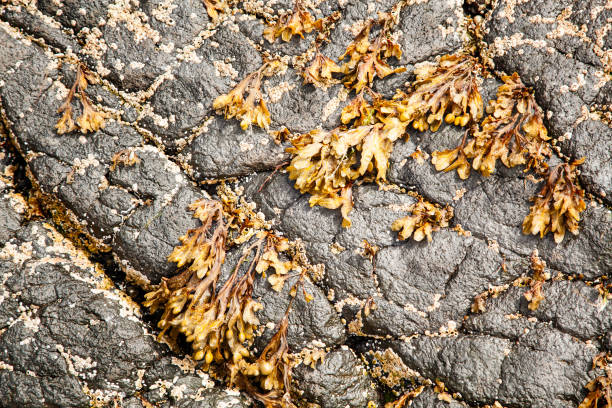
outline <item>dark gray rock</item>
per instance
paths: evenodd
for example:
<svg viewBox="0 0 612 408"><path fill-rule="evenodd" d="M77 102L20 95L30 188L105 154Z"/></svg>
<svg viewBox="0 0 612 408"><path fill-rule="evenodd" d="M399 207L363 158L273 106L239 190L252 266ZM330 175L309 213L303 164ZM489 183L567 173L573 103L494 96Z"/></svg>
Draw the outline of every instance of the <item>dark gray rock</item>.
<svg viewBox="0 0 612 408"><path fill-rule="evenodd" d="M524 297L525 288L512 287L495 299L490 299L487 303L485 312L481 314L471 315L464 326L468 330L483 333L490 333L511 338L518 338L524 329L531 329L535 326L537 321L550 322L558 330L585 341L590 340L595 340L610 331L612 323L608 304L603 302L598 290L579 281L554 281L544 284L542 290L545 297L535 311L529 310L527 301ZM513 319L511 316L518 312L530 319Z"/></svg>
<svg viewBox="0 0 612 408"><path fill-rule="evenodd" d="M142 321L140 308L122 292L115 288L99 266L90 262L83 251L78 250L47 223L31 222L18 231L15 237L0 247L0 380L0 392L3 396L2 406L22 406L41 407L45 406L80 407L98 404L117 403L141 393L146 395L160 389L164 390L156 402L169 403L174 406L192 406L199 399L204 406L218 406L222 401L239 406L247 406L244 397L226 395L223 391L211 390L208 376L200 372L182 370L180 360L172 356L165 347L155 341ZM164 372L155 371L154 366L164 363L169 369Z"/></svg>
<svg viewBox="0 0 612 408"><path fill-rule="evenodd" d="M582 398L582 385L587 383L590 362L596 351L594 347L573 340L571 336L561 333L545 324L540 324L531 330L527 329L516 341L485 335L460 335L456 337L418 337L410 340L406 343L397 343L395 349L409 367L418 371L427 378L440 378L451 392L458 392L467 400L483 404L487 401L499 400L503 405L511 405L537 407L566 407L575 406Z"/></svg>
<svg viewBox="0 0 612 408"><path fill-rule="evenodd" d="M177 50L189 45L209 21L203 3L198 1L190 1L177 8L171 4L165 5L160 2L127 3L98 0L84 4L73 1L58 3L44 0L39 3L39 8L43 13L56 19L63 27L74 32L82 46L80 54L99 67L103 67L101 74L108 77L115 85L125 90L137 91L146 89L176 62Z"/></svg>
<svg viewBox="0 0 612 408"><path fill-rule="evenodd" d="M206 131L194 139L180 154L179 158L194 178L200 180L244 176L257 171L263 171L273 169L287 159L288 155L284 151L284 147L275 144L267 133L258 127L252 127L243 131L238 121L234 119L227 121L221 117L214 117L207 127Z"/></svg>
<svg viewBox="0 0 612 408"><path fill-rule="evenodd" d="M215 98L228 92L243 79L262 65L262 58L241 33L235 32L228 26L220 26L212 36L201 41L197 48L189 51L178 65L170 71L170 78L163 81L150 99L152 114L144 116L141 121L143 126L161 136L163 145L175 149L186 144L180 138L186 138L195 132L195 128L203 123L207 115L211 114L212 105Z"/></svg>
<svg viewBox="0 0 612 408"><path fill-rule="evenodd" d="M340 100L346 97L344 87L340 84L335 84L323 89L310 84L303 85L304 80L301 74L292 68L288 68L285 73L274 76L265 81L264 88L272 100L268 107L272 119L271 128L278 129L288 128L294 134L306 133L320 126L326 129L332 129L340 125L340 112L345 103Z"/></svg>
<svg viewBox="0 0 612 408"><path fill-rule="evenodd" d="M310 386L302 391L305 398L316 403L325 408L340 407L367 407L369 401L379 404L378 397L372 387L371 379L365 373L365 368L351 350L347 348L341 348L326 354L323 362L314 369L303 365L298 366L295 370L295 376L298 381L306 383Z"/></svg>
<svg viewBox="0 0 612 408"><path fill-rule="evenodd" d="M292 8L294 1L240 2L212 23L201 0L131 2L99 0L87 2L39 0L36 4L0 5L0 98L2 121L0 132L0 393L3 406L85 406L115 402L124 407L177 407L248 406L246 397L220 389L186 359L180 360L153 339L136 306L103 275L101 267L86 258L93 254L137 300L143 295L127 279L146 287L177 272L167 257L188 229L198 226L187 206L198 198L216 197L211 180L233 178L280 234L302 242L310 262L324 266L323 279L304 283L311 302L298 293L289 317L288 341L294 354L304 347L332 350L315 369L301 365L295 368L295 387L307 401L326 407L365 407L370 400L380 405L387 388L374 382L355 354L393 347L421 380L442 380L454 396L451 406L482 406L497 401L512 407L576 407L585 395L584 385L597 374L591 371L592 357L611 348L612 315L594 285L612 270L612 234L610 157L612 133L597 111L612 100L608 54L610 11L601 0L515 2L499 0L485 24L485 40L497 70L519 73L545 111L547 127L566 157L587 157L579 181L590 193L578 236L567 235L562 243L522 234L521 224L539 187L519 168L498 167L489 179L477 174L462 182L454 173L438 173L430 163L431 153L458 145L464 129L445 125L435 134L410 131L410 140L395 143L388 174L390 187L355 183L351 229L342 228L340 212L309 205L283 171L288 143L276 145L268 133L255 126L243 131L236 119L226 120L212 110L212 102L272 57L282 57L288 68L264 79L261 89L271 114L271 130L289 129L293 134L340 126L340 111L353 96L340 83L323 89L303 84L301 73L317 34L271 44L261 38L267 20ZM407 67L406 72L375 81L372 89L388 98L413 79L413 65L461 50L467 36L462 2L411 1L403 7L395 34L404 54L389 65ZM91 101L109 114L105 128L95 133L56 135L57 111L75 77L77 57L103 80L86 88ZM337 59L352 41L362 22L392 8L395 0L373 2L326 0L309 9L318 19L339 10L342 15L320 52ZM432 242L399 241L390 227L416 200L408 191L455 209L450 228L434 232ZM288 306L291 279L279 294L258 276L253 295L264 307L254 350L262 350ZM555 278L543 284L544 301L532 312L524 296L526 288L511 285L518 277L531 275L529 257L536 248ZM42 209L48 214L38 221L25 220L29 196L40 191ZM446 406L429 386L411 405L419 407ZM481 86L484 101L494 98L500 81L488 77ZM244 247L229 248L222 276L227 277ZM489 290L497 294L486 299L483 313L471 313L473 298ZM121 150L135 154L139 160L131 165L112 163ZM380 248L373 258L363 251L366 243ZM89 252L76 251L65 239L88 248ZM8 138L18 152L6 155ZM424 160L410 157L418 147ZM75 115L81 113L80 102L74 99ZM567 158L554 155L551 166ZM64 236L47 224L55 222Z"/></svg>
<svg viewBox="0 0 612 408"><path fill-rule="evenodd" d="M574 158L580 158L588 152L587 157L593 156L593 160L588 159L582 167L583 179L591 191L603 197L609 202L609 193L612 189L612 180L610 168L610 152L612 148L612 129L588 116L590 106L596 103L610 104L610 63L605 50L610 42L610 34L603 28L612 15L612 10L604 7L605 1L551 1L543 0L515 5L510 1L500 1L486 24L486 39L497 68L508 73L518 72L524 82L534 88L538 102L547 113L549 131L554 137L559 138L564 153ZM584 28L582 35L577 33Z"/></svg>
<svg viewBox="0 0 612 408"><path fill-rule="evenodd" d="M20 227L21 226L22 216L26 209L26 204L24 199L19 195L15 194L12 188L11 180L0 175L0 242L7 242ZM7 169L0 159L0 174Z"/></svg>

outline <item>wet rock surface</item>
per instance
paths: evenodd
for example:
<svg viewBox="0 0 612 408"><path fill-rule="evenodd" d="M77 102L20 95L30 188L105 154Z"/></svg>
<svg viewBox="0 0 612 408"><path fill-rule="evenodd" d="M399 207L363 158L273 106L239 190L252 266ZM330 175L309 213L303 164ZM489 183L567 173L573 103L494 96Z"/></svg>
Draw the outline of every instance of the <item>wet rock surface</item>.
<svg viewBox="0 0 612 408"><path fill-rule="evenodd" d="M612 11L605 1L529 2L521 4L511 1L501 1L492 13L485 37L497 68L509 72L518 71L525 82L533 86L541 106L547 111L548 125L552 134L558 138L563 152L572 157L579 158L591 152L596 157L584 166L583 179L594 193L600 194L610 203L609 193L612 189L612 181L609 170L612 147L610 137L605 137L610 131L600 119L593 107L599 104L609 105L612 96L610 44L612 40L608 29Z"/></svg>
<svg viewBox="0 0 612 408"><path fill-rule="evenodd" d="M51 220L40 219L31 221L26 218L24 197L14 190L14 177L2 178L4 191L1 201L4 210L1 227L4 235L0 252L0 391L3 406L88 406L92 404L104 406L120 403L124 406L143 407L150 403L166 406L203 406L216 407L222 404L235 407L248 406L247 397L216 389L208 375L198 370L187 360L183 361L171 354L167 346L159 343L144 320L140 307L110 280L100 265L90 261L86 252L78 249L50 224ZM0 161L0 168L5 176L15 174L9 161Z"/></svg>
<svg viewBox="0 0 612 408"><path fill-rule="evenodd" d="M199 198L217 198L214 182L225 179L262 213L278 233L302 243L309 261L325 270L320 279L305 282L311 302L298 295L289 316L288 340L292 352L323 350L327 356L313 368L303 363L293 369L297 400L329 408L379 406L422 383L427 387L411 404L417 407L480 407L497 401L505 407L576 407L587 393L583 386L598 374L592 368L592 358L612 345L612 313L600 285L612 271L612 142L611 9L607 1L499 1L484 18L484 50L500 73L518 73L545 112L546 124L557 148L553 162L586 156L579 180L589 194L577 237L568 233L562 243L521 234L532 196L542 187L519 168L498 167L488 179L475 172L467 181L452 173L437 172L430 163L431 153L458 145L464 130L444 124L435 135L409 130L410 140L395 142L385 190L369 182L354 186L352 228L343 228L340 212L309 205L307 196L295 190L285 171L288 143L255 126L242 130L237 119L226 119L211 108L216 97L229 91L273 56L281 56L288 67L263 80L262 89L271 117L270 131L287 128L294 133L340 126L340 111L352 97L340 83L324 88L304 85L300 70L312 56L316 34L272 44L261 36L267 19L293 7L293 2L242 2L218 21L211 21L202 2L39 1L35 4L11 0L0 5L0 382L1 407L33 406L212 407L253 406L248 396L211 380L184 352L190 347L172 351L156 339L155 318L138 306L143 292L178 270L167 258L186 231L199 225L187 207ZM467 48L470 34L462 1L406 1L396 30L403 57L390 63L408 70L374 82L374 90L388 97L413 78L414 65ZM56 132L57 112L75 78L79 60L101 79L86 89L91 101L108 115L105 128L90 134ZM327 1L320 2L311 12L319 19L339 10L342 15L319 50L337 60L365 20L391 8L396 1ZM450 227L433 233L433 242L400 241L389 227L416 202L415 192L431 201L455 208ZM278 294L265 279L257 279L253 297L265 307L258 314L262 327L254 348L264 348L291 299L289 289L295 278ZM362 364L365 353L391 347L416 381L392 392ZM531 275L530 256L536 249L551 278L542 285L543 299L536 311L529 308L523 279ZM501 78L495 75L482 83L483 100L493 99ZM431 383L442 380L453 400L443 403ZM230 249L226 266L241 256L241 247ZM485 292L484 305L475 312L474 301ZM132 163L117 162L120 154L138 158Z"/></svg>

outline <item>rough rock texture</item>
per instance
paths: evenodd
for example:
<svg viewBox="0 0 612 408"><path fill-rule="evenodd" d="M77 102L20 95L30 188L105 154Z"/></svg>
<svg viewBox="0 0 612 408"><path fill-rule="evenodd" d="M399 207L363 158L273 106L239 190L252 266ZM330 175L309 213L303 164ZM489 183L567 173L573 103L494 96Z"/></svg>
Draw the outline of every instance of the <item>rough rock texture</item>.
<svg viewBox="0 0 612 408"><path fill-rule="evenodd" d="M187 206L198 198L216 198L215 183L225 178L271 222L275 231L303 244L309 261L325 268L321 280L305 282L311 302L298 295L291 311L288 338L292 353L315 349L329 352L314 369L300 363L294 370L295 397L328 408L382 406L395 393L368 371L360 359L369 352L395 349L415 385L441 379L454 399L449 404L440 400L430 384L411 404L416 407L480 407L497 401L505 407L576 407L585 396L584 385L598 373L590 369L593 356L612 349L612 314L597 286L612 270L612 117L612 7L604 0L499 0L484 18L483 54L495 64L493 75L481 84L484 103L494 97L502 73L518 72L545 112L547 126L557 148L551 163L587 156L578 180L589 193L578 236L566 236L562 243L520 233L532 197L541 186L519 168L498 167L488 179L475 172L464 182L453 172L436 172L430 161L432 152L457 146L465 131L444 124L435 135L409 130L410 140L395 142L385 189L367 182L355 186L351 229L342 228L340 212L308 205L308 198L296 191L282 168L290 157L269 132L254 126L243 131L235 118L227 120L213 110L211 103L272 57L281 57L287 66L263 80L261 89L271 115L271 129L302 133L318 127L330 130L340 125L340 111L353 96L341 83L322 88L304 84L300 72L313 56L316 32L271 44L261 36L268 21L293 7L293 1L241 2L215 22L208 17L203 1L10 1L0 4L0 400L0 407L116 405L126 407L235 407L252 405L247 396L213 383L180 349L173 352L155 340L154 318L136 305L144 291L177 272L167 258L187 230L198 225ZM374 81L373 90L387 97L413 79L414 65L465 49L470 36L466 19L475 2L409 0L402 10L395 34L404 54L390 66L405 66L407 71ZM86 90L93 103L108 114L105 128L92 134L56 134L57 111L75 78L77 60L83 63L101 79ZM338 11L342 15L319 50L332 59L340 57L364 21L390 9L397 1L323 0L310 10L317 19ZM451 227L433 233L433 242L400 241L390 227L416 200L412 192L455 209ZM255 350L264 348L291 299L288 283L280 294L273 291L267 281L258 278L253 296L264 305ZM536 249L553 279L543 284L544 299L537 310L530 310L519 279L531 275L530 256ZM228 251L223 277L243 252L240 246ZM115 163L120 151L139 158L133 165ZM475 297L486 294L481 312L472 312ZM365 250L370 244L379 248L374 257Z"/></svg>
<svg viewBox="0 0 612 408"><path fill-rule="evenodd" d="M612 187L612 140L609 136L610 130L595 112L592 116L590 108L597 104L609 105L612 98L612 84L610 80L612 64L610 20L612 16L612 9L606 0L587 0L550 2L532 1L521 4L511 0L503 0L494 10L487 26L486 40L490 46L490 52L496 64L496 68L510 73L517 71L525 82L534 87L538 101L546 112L551 133L558 138L564 153L577 159L583 156L593 157L584 166L583 179L594 193L601 194L609 204Z"/></svg>
<svg viewBox="0 0 612 408"><path fill-rule="evenodd" d="M363 407L367 406L369 401L377 400L371 381L368 377L364 368L360 361L350 349L342 348L327 354L324 361L314 369L303 366L299 367L295 377L313 385L304 391L304 396L310 401L317 403L322 407L341 407L348 406Z"/></svg>
<svg viewBox="0 0 612 408"><path fill-rule="evenodd" d="M192 363L172 355L167 347L157 342L144 322L141 308L122 291L116 288L99 264L92 263L85 252L76 248L45 220L29 221L24 217L25 203L23 196L14 190L13 176L16 165L12 164L9 150L5 150L0 161L3 192L0 202L4 210L0 225L3 236L0 252L0 392L3 406L53 406L70 407L95 405L104 406L115 404L132 407L143 407L150 402L160 406L203 407L216 407L220 404L233 407L247 407L247 397L213 388L214 384L205 373L195 369Z"/></svg>

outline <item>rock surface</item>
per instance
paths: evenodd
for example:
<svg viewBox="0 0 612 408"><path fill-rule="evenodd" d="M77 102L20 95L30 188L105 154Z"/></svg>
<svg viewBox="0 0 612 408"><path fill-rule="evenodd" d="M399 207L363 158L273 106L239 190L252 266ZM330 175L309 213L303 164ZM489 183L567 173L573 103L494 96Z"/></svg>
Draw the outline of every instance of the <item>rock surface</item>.
<svg viewBox="0 0 612 408"><path fill-rule="evenodd" d="M457 145L464 130L444 124L436 134L409 131L410 140L395 142L385 190L369 182L355 186L351 228L342 228L340 212L309 205L282 168L289 158L286 141L273 139L271 131L288 128L293 134L340 126L340 111L352 97L340 83L324 88L304 85L300 71L313 55L316 33L272 43L262 38L268 20L293 7L293 1L241 2L216 22L208 17L203 1L24 1L10 0L0 5L0 393L0 406L26 406L219 407L253 406L248 396L214 382L182 353L156 341L155 317L139 307L143 291L176 273L176 265L166 259L186 231L199 225L187 207L198 198L217 198L215 184L224 179L271 222L275 231L303 244L308 260L325 270L320 279L305 282L313 301L297 296L291 312L288 339L292 352L323 350L328 354L313 368L301 363L294 368L295 396L325 408L381 406L419 384L427 385L411 404L417 407L480 407L497 401L505 407L576 407L586 395L585 385L599 373L591 369L593 356L612 349L612 312L600 290L612 271L612 9L606 0L500 0L496 2L406 1L396 30L403 57L390 63L408 70L374 82L373 89L388 98L412 79L415 65L449 53L468 50L472 34L468 12L484 13L482 53L494 63L494 75L481 84L484 101L494 98L501 74L518 72L544 111L557 161L587 157L578 180L589 194L578 234L556 244L551 237L524 236L520 230L532 196L541 188L522 169L499 167L488 179L475 172L467 181L452 173L437 172L430 163L431 153ZM288 66L262 81L262 91L271 114L270 132L254 126L242 131L237 118L227 119L213 110L212 102L276 55ZM56 134L57 110L74 82L78 60L101 79L86 90L93 103L108 115L105 128L91 134ZM338 12L342 15L319 50L333 60L341 56L365 20L390 9L397 1L323 0L310 10L318 19ZM433 242L400 241L390 227L416 201L413 192L455 211L450 227L433 233ZM265 308L258 313L262 329L254 347L262 350L290 301L289 284L278 294L265 279L257 279L253 295ZM363 364L364 355L390 348L401 358L403 370L414 382L392 390ZM551 278L542 285L544 299L536 310L529 309L524 284L535 249ZM432 385L435 380L443 381L452 400L443 403ZM241 256L241 247L229 250L226 266ZM118 153L138 158L133 164L116 163ZM473 312L475 298L485 299L479 311ZM377 246L374 256L365 249Z"/></svg>

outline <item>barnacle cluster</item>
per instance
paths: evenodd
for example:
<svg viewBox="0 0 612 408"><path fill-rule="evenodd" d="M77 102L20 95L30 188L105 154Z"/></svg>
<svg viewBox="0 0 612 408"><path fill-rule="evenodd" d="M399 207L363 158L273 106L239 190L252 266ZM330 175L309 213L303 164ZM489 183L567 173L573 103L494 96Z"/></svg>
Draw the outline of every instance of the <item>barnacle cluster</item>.
<svg viewBox="0 0 612 408"><path fill-rule="evenodd" d="M96 81L96 77L84 65L79 63L77 66L77 71L75 80L64 102L57 111L62 114L55 127L57 130L58 134L68 133L78 129L83 133L94 132L104 127L104 121L106 114L95 109L85 92L88 84ZM82 108L82 114L76 118L76 125L73 119L73 109L71 103L76 94L80 100Z"/></svg>
<svg viewBox="0 0 612 408"><path fill-rule="evenodd" d="M564 163L558 165L547 173L546 182L539 194L532 198L534 202L530 209L530 213L525 218L523 224L523 234L538 234L542 237L549 232L553 232L555 241L559 243L563 240L566 230L575 235L578 234L578 223L580 219L580 213L586 209L586 205L583 199L585 193L576 182L576 167L584 162L584 158L570 163Z"/></svg>
<svg viewBox="0 0 612 408"><path fill-rule="evenodd" d="M275 42L276 38L281 37L283 41L287 42L291 40L292 36L297 35L304 39L303 33L309 33L316 29L320 30L322 26L323 20L315 20L311 13L306 10L300 0L295 0L293 11L280 16L277 21L264 29L263 36L271 43Z"/></svg>
<svg viewBox="0 0 612 408"><path fill-rule="evenodd" d="M612 408L612 365L610 364L612 361L612 353L601 353L593 359L593 364L592 368L602 370L603 374L598 376L588 383L585 387L588 391L587 395L577 408Z"/></svg>
<svg viewBox="0 0 612 408"><path fill-rule="evenodd" d="M432 240L432 232L437 231L442 227L447 227L449 221L453 215L453 211L451 207L447 206L443 208L436 204L431 203L420 197L418 202L412 205L409 209L411 215L399 219L394 222L390 228L394 231L399 231L398 237L401 241L411 237L416 241L422 241L426 236L429 242Z"/></svg>
<svg viewBox="0 0 612 408"><path fill-rule="evenodd" d="M255 124L264 129L268 128L270 124L270 115L263 98L260 88L263 77L270 76L274 74L281 66L281 62L277 60L273 60L264 63L259 69L250 74L227 94L223 94L217 97L213 103L213 109L222 112L226 119L237 117L243 130L246 130L251 124ZM248 95L245 100L244 94L248 91Z"/></svg>
<svg viewBox="0 0 612 408"><path fill-rule="evenodd" d="M279 325L279 329L259 357L255 357L250 350L255 330L260 323L255 313L264 307L252 298L253 286L257 274L285 277L292 270L303 270L295 286L302 284L305 269L297 264L301 262L299 255L286 238L281 237L268 230L256 214L224 185L218 191L221 200L200 199L189 206L201 223L200 226L187 232L180 240L181 244L174 249L168 259L177 264L180 273L170 278L163 278L158 288L146 294L144 305L154 312L159 309L164 310L157 326L161 329L160 336L174 343L180 334L191 344L194 360L201 361L203 369L228 377L228 383L241 386L270 407L290 407L289 385L292 361L289 355L286 338L289 307ZM228 247L241 244L246 246L227 280L219 288L219 282Z"/></svg>
<svg viewBox="0 0 612 408"><path fill-rule="evenodd" d="M542 173L547 170L546 158L551 155L551 149L547 142L549 138L543 120L542 110L537 104L531 90L524 85L515 72L512 76L502 76L503 84L498 88L496 101L491 101L487 109L488 115L482 123L482 129L478 129L473 132L473 137L466 143L466 136L458 148L433 153L432 163L436 166L437 170L451 171L456 169L461 179L469 178L470 166L467 159L473 159L471 167L485 176L489 176L495 170L495 166L498 159L505 165L509 167L525 164L527 169L532 168Z"/></svg>

